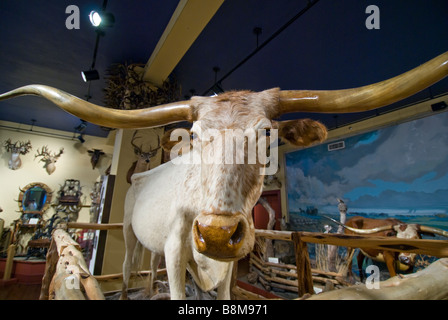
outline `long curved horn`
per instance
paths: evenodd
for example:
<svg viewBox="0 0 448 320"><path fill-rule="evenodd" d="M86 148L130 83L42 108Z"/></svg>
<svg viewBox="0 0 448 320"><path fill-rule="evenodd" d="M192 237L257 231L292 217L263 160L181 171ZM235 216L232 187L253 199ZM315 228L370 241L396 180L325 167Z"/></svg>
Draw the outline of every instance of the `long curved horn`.
<svg viewBox="0 0 448 320"><path fill-rule="evenodd" d="M303 90L280 91L279 114L294 112L338 113L345 113L367 111L391 104L410 96L430 86L448 75L448 51L416 68L388 80L357 88L338 90L321 91Z"/></svg>
<svg viewBox="0 0 448 320"><path fill-rule="evenodd" d="M344 227L345 228L353 232L360 234L370 234L384 231L393 229L393 225L387 225L370 229L359 229L343 225Z"/></svg>
<svg viewBox="0 0 448 320"><path fill-rule="evenodd" d="M422 232L427 232L437 234L446 237L448 237L448 231L432 227L420 225L419 227Z"/></svg>
<svg viewBox="0 0 448 320"><path fill-rule="evenodd" d="M35 95L43 97L52 102L64 110L86 121L102 126L116 128L130 129L154 127L182 121L192 121L192 111L188 101L177 102L149 108L133 110L123 110L107 108L93 104L58 89L43 85L27 85L0 95L0 101L18 96L27 95Z"/></svg>
<svg viewBox="0 0 448 320"><path fill-rule="evenodd" d="M353 232L360 234L370 234L384 231L393 229L393 225L387 225L370 229L360 229L347 226L338 221L333 219L329 217L324 215L324 217L345 228Z"/></svg>

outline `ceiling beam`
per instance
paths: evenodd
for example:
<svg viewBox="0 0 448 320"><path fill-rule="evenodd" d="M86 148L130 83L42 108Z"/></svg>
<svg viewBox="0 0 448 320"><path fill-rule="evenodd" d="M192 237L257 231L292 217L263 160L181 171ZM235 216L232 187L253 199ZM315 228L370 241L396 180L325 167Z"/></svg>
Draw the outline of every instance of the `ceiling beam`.
<svg viewBox="0 0 448 320"><path fill-rule="evenodd" d="M143 80L148 81L157 86L160 87L174 69L178 63L220 7L224 0L209 0L205 1L199 0L181 0L178 5L151 56L146 64L143 74Z"/></svg>

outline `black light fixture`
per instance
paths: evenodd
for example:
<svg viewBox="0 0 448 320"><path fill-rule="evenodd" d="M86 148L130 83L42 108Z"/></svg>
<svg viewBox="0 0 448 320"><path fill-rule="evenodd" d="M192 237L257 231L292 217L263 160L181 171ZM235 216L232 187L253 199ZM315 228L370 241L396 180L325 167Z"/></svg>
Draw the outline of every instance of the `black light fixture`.
<svg viewBox="0 0 448 320"><path fill-rule="evenodd" d="M80 119L81 123L78 126L74 127L74 136L72 137L75 137L75 133L79 133L79 135L75 138L77 139L82 143L86 142L83 136L87 126L87 122L84 120Z"/></svg>
<svg viewBox="0 0 448 320"><path fill-rule="evenodd" d="M75 132L79 133L83 133L85 130L87 126L87 122L83 120L81 120L81 123L77 126L74 128Z"/></svg>
<svg viewBox="0 0 448 320"><path fill-rule="evenodd" d="M102 8L101 11L91 11L89 15L89 18L92 25L97 28L107 27L111 27L114 25L115 19L113 14L106 12L106 9L108 0L103 0Z"/></svg>
<svg viewBox="0 0 448 320"><path fill-rule="evenodd" d="M434 112L438 111L443 110L447 107L447 103L444 101L440 101L442 102L435 103L431 105L432 111Z"/></svg>
<svg viewBox="0 0 448 320"><path fill-rule="evenodd" d="M85 141L85 139L83 138L83 134L80 135L76 137L81 143L82 145Z"/></svg>
<svg viewBox="0 0 448 320"><path fill-rule="evenodd" d="M98 80L100 78L99 74L97 70L90 70L86 71L82 71L81 73L83 81L86 82L94 80Z"/></svg>
<svg viewBox="0 0 448 320"><path fill-rule="evenodd" d="M84 82L88 82L93 80L97 80L100 78L99 73L95 68L96 59L97 55L98 47L101 36L105 36L105 32L103 31L103 27L111 27L114 25L115 19L113 14L106 12L106 9L108 0L104 0L102 7L100 11L90 11L89 18L92 25L97 28L96 31L97 34L96 39L94 51L92 64L90 70L81 72ZM87 95L90 96L90 94Z"/></svg>

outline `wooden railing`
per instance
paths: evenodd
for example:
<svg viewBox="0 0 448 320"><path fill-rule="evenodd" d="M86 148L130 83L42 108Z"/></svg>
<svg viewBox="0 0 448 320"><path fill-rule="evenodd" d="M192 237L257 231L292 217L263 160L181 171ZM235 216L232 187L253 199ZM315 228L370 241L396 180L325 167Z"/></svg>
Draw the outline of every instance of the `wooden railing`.
<svg viewBox="0 0 448 320"><path fill-rule="evenodd" d="M255 230L256 236L263 237L268 239L290 241L294 243L297 272L297 284L299 297L307 293L314 294L312 272L307 247L307 243L342 246L354 248L369 248L385 250L397 252L405 252L423 254L441 258L448 257L448 241L440 240L412 239L404 239L393 237L380 237L356 235L333 234L325 233L290 231L262 230Z"/></svg>
<svg viewBox="0 0 448 320"><path fill-rule="evenodd" d="M313 294L313 281L311 265L307 247L307 243L312 243L341 246L356 248L372 248L400 252L410 252L438 257L448 257L448 241L440 240L412 239L402 239L391 237L378 237L355 235L327 234L322 233L287 231L263 230L255 230L256 236L263 237L269 239L289 241L293 242L296 260L298 293L299 297L307 293ZM62 255L63 250L69 246L73 250L79 249L76 242L68 240L63 235L64 241L61 240L61 232L58 237L54 237L47 256L47 260L46 271L43 280L41 298L45 299L52 298L49 294L50 289L55 289L49 285L55 284L57 263L67 263ZM93 276L86 271L85 262L81 261L82 255L76 253L77 262L75 264L80 272L79 278L82 284L89 286L90 294L92 298L104 298L98 290L97 280L115 279L119 279L123 276L121 274L97 276ZM123 223L104 224L69 222L62 228L73 228L103 230L107 230L122 229ZM167 271L159 270L160 274ZM57 245L57 241L63 244Z"/></svg>

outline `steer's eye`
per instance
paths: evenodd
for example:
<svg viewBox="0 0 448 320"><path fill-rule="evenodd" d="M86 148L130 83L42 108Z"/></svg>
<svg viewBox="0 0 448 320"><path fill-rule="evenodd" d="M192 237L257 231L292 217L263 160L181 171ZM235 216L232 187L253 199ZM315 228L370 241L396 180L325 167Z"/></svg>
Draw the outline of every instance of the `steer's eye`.
<svg viewBox="0 0 448 320"><path fill-rule="evenodd" d="M195 132L191 132L190 134L190 138L191 140L195 140L199 137L198 136Z"/></svg>

